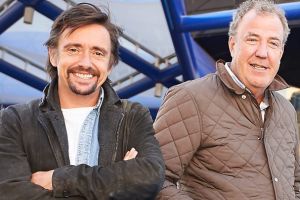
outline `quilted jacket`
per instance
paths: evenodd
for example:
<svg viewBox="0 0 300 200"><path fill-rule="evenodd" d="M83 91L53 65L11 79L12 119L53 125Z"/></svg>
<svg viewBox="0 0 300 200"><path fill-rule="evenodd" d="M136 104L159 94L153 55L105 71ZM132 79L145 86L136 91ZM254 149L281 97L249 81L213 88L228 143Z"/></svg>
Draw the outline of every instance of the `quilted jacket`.
<svg viewBox="0 0 300 200"><path fill-rule="evenodd" d="M158 199L194 199L217 200L242 200L246 199L257 200L289 200L300 199L299 187L300 183L299 152L296 113L292 105L283 97L274 91L288 87L286 83L277 75L266 91L269 96L269 105L265 117L265 122L263 122L258 104L254 97L247 91L236 85L226 70L223 63L218 63L216 73L175 86L169 90L159 111L154 125L156 136L160 144L166 166L166 179L162 190L159 195Z"/></svg>

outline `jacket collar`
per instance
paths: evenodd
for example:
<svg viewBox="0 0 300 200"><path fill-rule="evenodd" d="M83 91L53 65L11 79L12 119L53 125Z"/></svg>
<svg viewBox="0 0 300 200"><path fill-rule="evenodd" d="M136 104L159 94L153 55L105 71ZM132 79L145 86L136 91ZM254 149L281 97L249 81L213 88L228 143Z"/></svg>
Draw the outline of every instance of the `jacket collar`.
<svg viewBox="0 0 300 200"><path fill-rule="evenodd" d="M112 161L113 153L116 148L117 140L119 132L118 128L124 116L124 114L122 110L121 101L120 99L110 84L110 80L108 78L102 86L104 90L105 96L101 110L102 115L100 115L100 137L99 135L100 152L101 156L98 158L101 159L100 163L104 166L109 165ZM45 124L51 123L54 130L55 135L51 132L47 132L48 136L52 138L58 138L52 140L51 144L54 152L56 152L56 157L58 166L69 164L68 153L68 140L62 113L60 107L58 91L57 84L57 77L48 84L44 90L44 96L39 105L41 111L39 118L42 123ZM45 119L50 119L49 121Z"/></svg>
<svg viewBox="0 0 300 200"><path fill-rule="evenodd" d="M219 76L221 80L226 86L228 88L233 91L237 94L242 94L245 92L246 88L244 89L237 85L225 68L225 62L222 60L218 60L216 64L217 72L216 72L218 76ZM267 90L272 91L276 91L288 88L290 86L278 75L276 75L274 79L271 83L267 89Z"/></svg>

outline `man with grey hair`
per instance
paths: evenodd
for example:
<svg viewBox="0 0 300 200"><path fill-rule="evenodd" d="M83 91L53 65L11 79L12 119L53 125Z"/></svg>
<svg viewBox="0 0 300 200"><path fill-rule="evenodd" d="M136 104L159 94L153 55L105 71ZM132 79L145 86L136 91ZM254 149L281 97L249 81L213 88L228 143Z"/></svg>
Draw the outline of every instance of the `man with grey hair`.
<svg viewBox="0 0 300 200"><path fill-rule="evenodd" d="M291 200L300 199L300 176L298 135L296 113L292 105L283 97L275 91L289 87L282 78L277 75L289 31L288 25L283 11L269 0L248 0L240 5L230 25L228 46L232 57L231 62L217 61L217 72L196 80L183 83L172 88L167 92L154 124L156 135L161 147L166 166L166 179L162 190L159 195L158 199L197 199L214 200L219 199L242 200L246 199L257 200Z"/></svg>

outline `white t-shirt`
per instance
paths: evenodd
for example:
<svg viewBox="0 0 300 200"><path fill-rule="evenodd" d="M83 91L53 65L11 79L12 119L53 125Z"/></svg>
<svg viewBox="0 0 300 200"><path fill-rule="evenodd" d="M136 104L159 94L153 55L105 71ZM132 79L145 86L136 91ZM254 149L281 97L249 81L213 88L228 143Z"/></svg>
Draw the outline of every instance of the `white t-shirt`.
<svg viewBox="0 0 300 200"><path fill-rule="evenodd" d="M77 150L79 140L79 136L83 122L94 107L85 107L81 108L61 109L63 114L67 132L68 139L69 153L70 163L71 165L75 165Z"/></svg>

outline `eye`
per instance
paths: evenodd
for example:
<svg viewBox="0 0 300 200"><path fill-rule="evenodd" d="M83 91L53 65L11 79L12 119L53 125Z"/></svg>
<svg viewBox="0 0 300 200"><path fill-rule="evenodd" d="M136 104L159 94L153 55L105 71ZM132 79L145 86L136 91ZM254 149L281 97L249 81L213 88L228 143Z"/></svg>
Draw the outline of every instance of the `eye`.
<svg viewBox="0 0 300 200"><path fill-rule="evenodd" d="M95 56L99 57L103 57L105 55L102 51L98 50L96 50L92 52Z"/></svg>
<svg viewBox="0 0 300 200"><path fill-rule="evenodd" d="M67 51L70 55L74 55L79 53L79 49L75 47L71 47L67 49Z"/></svg>
<svg viewBox="0 0 300 200"><path fill-rule="evenodd" d="M270 47L274 49L276 49L280 48L281 45L279 41L270 41L269 44Z"/></svg>
<svg viewBox="0 0 300 200"><path fill-rule="evenodd" d="M246 40L247 43L250 44L256 44L258 41L258 39L254 37L248 37Z"/></svg>

